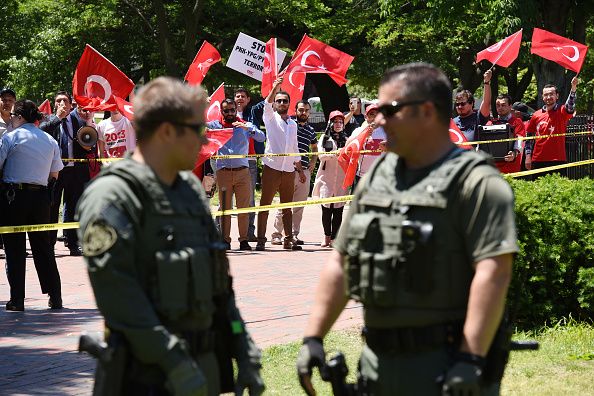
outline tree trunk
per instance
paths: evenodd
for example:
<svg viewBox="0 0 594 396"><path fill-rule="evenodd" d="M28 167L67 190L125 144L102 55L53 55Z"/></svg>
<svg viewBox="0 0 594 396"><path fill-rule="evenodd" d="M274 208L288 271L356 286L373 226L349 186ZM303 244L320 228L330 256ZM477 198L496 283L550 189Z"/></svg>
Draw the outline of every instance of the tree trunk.
<svg viewBox="0 0 594 396"><path fill-rule="evenodd" d="M458 60L458 65L460 84L460 88L466 89L473 92L479 87L482 81L482 76L477 71L477 67L474 62L475 61L476 51L470 48L466 48L460 52Z"/></svg>
<svg viewBox="0 0 594 396"><path fill-rule="evenodd" d="M162 0L153 0L152 2L157 22L159 49L164 61L167 75L178 77L180 76L180 69L176 62L174 52L172 46L172 37L167 22L167 16L164 5Z"/></svg>
<svg viewBox="0 0 594 396"><path fill-rule="evenodd" d="M183 9L185 27L184 50L185 59L188 65L192 62L199 47L198 42L198 23L202 14L203 5L203 1L198 0L191 2L184 2Z"/></svg>

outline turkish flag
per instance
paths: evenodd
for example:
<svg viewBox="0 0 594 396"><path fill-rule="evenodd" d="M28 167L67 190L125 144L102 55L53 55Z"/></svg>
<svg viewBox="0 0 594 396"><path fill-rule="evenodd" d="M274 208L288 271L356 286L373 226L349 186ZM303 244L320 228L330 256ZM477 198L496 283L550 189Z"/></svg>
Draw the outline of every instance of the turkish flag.
<svg viewBox="0 0 594 396"><path fill-rule="evenodd" d="M288 115L291 116L295 115L295 105L298 101L302 99L303 95L306 73L298 73L290 72L288 76L284 78L281 87L281 89L289 94L291 102L288 109Z"/></svg>
<svg viewBox="0 0 594 396"><path fill-rule="evenodd" d="M209 98L209 106L206 112L205 119L206 117L207 122L215 121L220 119L221 113L221 104L226 98L224 90L224 83L221 84L214 92Z"/></svg>
<svg viewBox="0 0 594 396"><path fill-rule="evenodd" d="M332 79L339 85L344 85L347 81L345 77L347 71L354 58L354 57L330 46L320 41L310 38L305 33L286 70L287 73L294 72L329 74Z"/></svg>
<svg viewBox="0 0 594 396"><path fill-rule="evenodd" d="M206 135L208 143L203 145L199 154L196 160L195 167L196 168L202 164L221 148L233 135L233 128L227 128L223 129L219 129L207 130Z"/></svg>
<svg viewBox="0 0 594 396"><path fill-rule="evenodd" d="M345 147L341 148L338 155L338 162L345 173L345 177L341 188L346 189L351 186L355 179L361 148L365 146L366 141L374 129L369 127L354 138L348 140Z"/></svg>
<svg viewBox="0 0 594 396"><path fill-rule="evenodd" d="M217 49L205 40L202 44L188 70L184 79L188 82L189 85L198 85L202 82L210 67L221 60L221 57Z"/></svg>
<svg viewBox="0 0 594 396"><path fill-rule="evenodd" d="M109 108L105 108L105 104L115 105L115 101L111 96L118 96L124 98L128 96L134 87L134 83L128 77L106 58L89 45L87 44L75 71L73 81L73 95L78 103L82 104L84 108L91 110L109 110Z"/></svg>
<svg viewBox="0 0 594 396"><path fill-rule="evenodd" d="M518 57L522 36L522 28L519 31L507 37L478 53L476 57L476 63L482 60L487 60L494 65L498 65L502 67L507 67Z"/></svg>
<svg viewBox="0 0 594 396"><path fill-rule="evenodd" d="M450 121L449 132L449 134L451 141L460 147L468 150L473 148L473 145L463 144L468 141L464 134L461 131L456 124L452 118Z"/></svg>
<svg viewBox="0 0 594 396"><path fill-rule="evenodd" d="M121 114L129 120L132 121L134 117L133 107L131 103L121 98L117 97L115 97L115 98L117 109Z"/></svg>
<svg viewBox="0 0 594 396"><path fill-rule="evenodd" d="M272 38L266 43L265 50L265 57L263 65L263 69L261 89L261 93L264 98L266 98L271 90L272 86L278 75L277 52L277 45L276 38Z"/></svg>
<svg viewBox="0 0 594 396"><path fill-rule="evenodd" d="M577 73L581 70L582 65L585 59L588 48L589 47L585 45L555 34L542 29L534 28L532 39L531 53L535 54L559 64L564 67Z"/></svg>
<svg viewBox="0 0 594 396"><path fill-rule="evenodd" d="M47 115L51 115L52 113L51 105L48 99L46 99L39 105L38 110L42 113Z"/></svg>

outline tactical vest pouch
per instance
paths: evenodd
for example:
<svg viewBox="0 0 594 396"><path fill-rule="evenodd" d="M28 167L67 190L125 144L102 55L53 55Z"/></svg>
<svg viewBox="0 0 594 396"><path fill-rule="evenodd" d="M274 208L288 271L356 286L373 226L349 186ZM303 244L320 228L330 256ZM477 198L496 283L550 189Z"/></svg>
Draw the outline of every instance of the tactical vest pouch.
<svg viewBox="0 0 594 396"><path fill-rule="evenodd" d="M229 274L229 262L225 250L219 249L213 249L210 251L213 267L212 273L213 295L218 296L229 294L231 287L231 278Z"/></svg>
<svg viewBox="0 0 594 396"><path fill-rule="evenodd" d="M347 239L348 239L347 254L345 261L345 272L347 279L347 291L350 297L359 301L364 301L370 286L369 271L369 264L372 260L373 254L361 251L370 224L375 218L374 214L364 213L353 215L349 224Z"/></svg>
<svg viewBox="0 0 594 396"><path fill-rule="evenodd" d="M175 320L188 311L189 294L188 279L190 275L189 269L190 261L190 253L184 250L178 251L159 251L155 253L155 258L157 267L158 275L157 279L158 283L158 300L156 303L157 311L171 320Z"/></svg>
<svg viewBox="0 0 594 396"><path fill-rule="evenodd" d="M213 309L212 294L213 296L213 289L211 281L212 277L212 262L210 252L208 249L202 248L197 249L187 249L192 253L190 256L190 265L192 284L191 282L192 292L191 307L193 311L196 311L202 313L210 313Z"/></svg>

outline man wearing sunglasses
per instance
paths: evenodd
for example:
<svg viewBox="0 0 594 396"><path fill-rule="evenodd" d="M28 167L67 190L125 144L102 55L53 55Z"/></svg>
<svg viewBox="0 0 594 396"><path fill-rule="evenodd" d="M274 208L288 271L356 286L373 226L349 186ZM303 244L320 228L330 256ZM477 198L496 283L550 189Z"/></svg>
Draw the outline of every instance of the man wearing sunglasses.
<svg viewBox="0 0 594 396"><path fill-rule="evenodd" d="M443 72L432 65L416 62L387 70L380 82L378 116L376 122L386 130L388 152L377 160L356 189L355 196L334 245L335 250L323 270L297 362L298 373L302 386L311 391L311 368L325 362L323 339L350 298L363 302L365 346L359 364L359 394L382 395L462 395L497 394L506 359L504 342L499 339L505 299L511 276L512 255L518 251L514 218L512 191L486 154L457 148L450 140L451 84ZM501 353L501 359L486 358L489 351Z"/></svg>
<svg viewBox="0 0 594 396"><path fill-rule="evenodd" d="M233 158L229 159L216 159L216 178L218 187L219 201L222 209L227 210L231 208L234 194L237 208L249 207L252 199L251 177L247 158ZM249 150L249 138L262 142L266 140L266 135L251 123L245 121L237 116L237 105L232 99L225 99L221 105L221 119L207 123L209 129L233 128L233 135L218 151L218 155L247 155ZM240 250L252 251L248 241L248 231L249 213L242 213L237 216L239 234ZM229 250L230 249L231 237L230 239L231 215L222 216L221 233Z"/></svg>
<svg viewBox="0 0 594 396"><path fill-rule="evenodd" d="M288 110L290 103L290 97L287 92L281 91L282 77L276 79L273 87L266 99L264 105L263 121L266 129L267 136L265 150L265 154L299 153L297 134L298 127L296 121L289 117ZM300 157L286 156L262 157L263 166L262 179L262 191L260 206L270 205L276 193L279 193L281 203L292 202L294 193L295 172L303 173ZM292 231L292 209L283 209L282 221L285 235L282 248L289 250L302 250L301 246L294 242ZM256 250L265 251L267 221L269 212L265 211L258 212L257 231L258 240Z"/></svg>
<svg viewBox="0 0 594 396"><path fill-rule="evenodd" d="M458 116L453 119L458 127L464 134L468 141L476 141L476 133L479 125L485 125L489 119L490 115L491 97L491 92L490 83L493 71L489 70L484 73L483 80L484 94L480 109L477 113L474 109L475 100L471 92L467 90L461 90L456 93L454 105Z"/></svg>
<svg viewBox="0 0 594 396"><path fill-rule="evenodd" d="M79 229L90 279L99 309L105 318L107 342L115 352L111 361L97 364L95 394L174 395L215 395L234 391L232 357L237 361L238 373L235 389L241 395L246 387L251 395L260 395L264 387L259 374L260 353L246 329L235 302L224 245L216 229L204 191L199 181L191 172L202 145L206 143L204 118L207 105L205 90L168 77L159 77L143 87L133 100L135 114L134 125L138 140L136 150L108 168L87 187L78 207Z"/></svg>

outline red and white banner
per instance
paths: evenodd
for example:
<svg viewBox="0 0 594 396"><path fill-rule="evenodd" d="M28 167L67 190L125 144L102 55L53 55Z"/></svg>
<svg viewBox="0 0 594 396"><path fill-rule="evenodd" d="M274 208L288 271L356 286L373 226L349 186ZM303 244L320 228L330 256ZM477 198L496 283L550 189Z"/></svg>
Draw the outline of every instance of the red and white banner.
<svg viewBox="0 0 594 396"><path fill-rule="evenodd" d="M452 118L450 121L449 132L450 140L455 144L464 149L472 149L473 145L463 144L468 141L464 134L461 131L456 124Z"/></svg>
<svg viewBox="0 0 594 396"><path fill-rule="evenodd" d="M207 122L215 121L220 119L221 115L221 104L226 97L225 96L224 87L224 83L221 84L214 92L209 98L209 106L206 112L205 118Z"/></svg>
<svg viewBox="0 0 594 396"><path fill-rule="evenodd" d="M87 44L75 71L73 81L73 95L77 102L81 106L90 110L106 110L113 109L115 102L112 96L117 96L121 98L126 98L130 93L134 87L134 83L121 71L111 62L96 50Z"/></svg>
<svg viewBox="0 0 594 396"><path fill-rule="evenodd" d="M304 87L306 75L305 73L290 73L285 76L281 85L281 89L286 92L290 95L290 104L288 110L288 115L291 116L295 115L295 104L303 98Z"/></svg>
<svg viewBox="0 0 594 396"><path fill-rule="evenodd" d="M47 99L46 99L39 105L38 110L42 113L47 115L51 115L52 113L51 105L49 100Z"/></svg>
<svg viewBox="0 0 594 396"><path fill-rule="evenodd" d="M205 40L198 51L184 78L188 83L190 85L197 85L201 84L211 66L221 60L221 57L217 49Z"/></svg>
<svg viewBox="0 0 594 396"><path fill-rule="evenodd" d="M309 73L320 73L327 74L339 85L344 85L347 81L345 77L347 71L354 58L354 57L330 46L320 41L310 38L305 33L286 70L286 73L296 72Z"/></svg>
<svg viewBox="0 0 594 396"><path fill-rule="evenodd" d="M476 64L482 60L487 60L494 65L498 65L502 67L508 67L516 59L517 59L521 43L522 35L522 28L519 31L507 37L478 53L476 57Z"/></svg>
<svg viewBox="0 0 594 396"><path fill-rule="evenodd" d="M208 143L203 145L195 163L195 168L199 167L203 163L213 155L232 137L233 133L233 128L225 128L223 129L215 129L206 131L206 136L208 140Z"/></svg>
<svg viewBox="0 0 594 396"><path fill-rule="evenodd" d="M347 141L345 147L341 148L338 155L338 162L345 173L345 177L341 188L346 189L353 184L356 174L361 149L365 146L366 141L374 129L369 126L365 131L361 133L354 138Z"/></svg>
<svg viewBox="0 0 594 396"><path fill-rule="evenodd" d="M261 88L261 93L264 98L266 98L271 90L274 82L278 75L278 68L276 56L277 50L277 43L276 38L272 38L266 43L265 50L265 57L263 63L262 81Z"/></svg>
<svg viewBox="0 0 594 396"><path fill-rule="evenodd" d="M117 97L115 97L115 99L118 111L125 117L129 120L132 121L134 117L133 107L131 103L121 98Z"/></svg>
<svg viewBox="0 0 594 396"><path fill-rule="evenodd" d="M588 46L547 31L542 29L534 28L532 39L531 52L532 53L559 64L564 67L577 73L580 71L586 56Z"/></svg>

